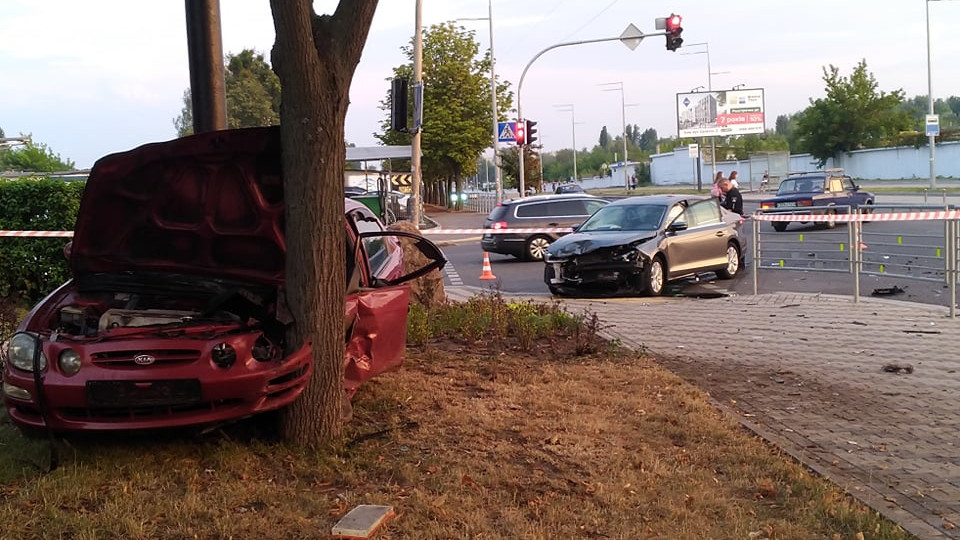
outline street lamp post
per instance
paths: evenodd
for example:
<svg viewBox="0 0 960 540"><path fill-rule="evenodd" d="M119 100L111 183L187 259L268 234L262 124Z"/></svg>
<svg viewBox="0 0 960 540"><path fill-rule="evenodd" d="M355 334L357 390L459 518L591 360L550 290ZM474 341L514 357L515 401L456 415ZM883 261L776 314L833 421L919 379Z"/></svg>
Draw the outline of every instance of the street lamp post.
<svg viewBox="0 0 960 540"><path fill-rule="evenodd" d="M680 53L685 55L698 54L706 54L707 59L708 81L707 91L712 93L712 75L719 74L728 73L730 72L712 72L708 42L690 43L687 47L701 45L705 46L705 51L692 52L686 53ZM715 137L711 137L711 154L712 176L711 181L716 178L716 154Z"/></svg>
<svg viewBox="0 0 960 540"><path fill-rule="evenodd" d="M617 85L617 87L605 89L602 91L619 91L621 95L621 110L623 130L622 135L623 140L624 162L623 168L624 174L625 190L630 190L630 185L629 176L627 170L628 157L627 148L627 137L625 115L625 107L626 109L624 90L622 81L606 83L601 83L600 86L609 85Z"/></svg>
<svg viewBox="0 0 960 540"><path fill-rule="evenodd" d="M497 100L493 30L492 15L492 0L488 0L488 17L470 18L462 18L457 20L486 20L489 24L490 52L490 80L491 92L493 136L493 156L495 172L496 200L498 204L502 202L503 196L501 171L498 163L499 123Z"/></svg>
<svg viewBox="0 0 960 540"><path fill-rule="evenodd" d="M528 70L535 61L548 51L561 47L618 40L633 50L644 37L667 35L666 30L649 34L644 34L631 24L620 36L558 43L547 47L537 53L526 65L522 71L517 87L517 113L518 119L522 119L521 95L524 79ZM523 148L520 146L518 158L518 180L521 198L524 193L524 175Z"/></svg>
<svg viewBox="0 0 960 540"><path fill-rule="evenodd" d="M926 34L928 85L928 111L930 115L935 114L934 105L934 99L932 93L932 72L931 49L930 20L929 3L932 1L944 1L942 0L925 0L926 16ZM936 188L935 146L935 136L930 134L929 139L930 156L929 160L930 188Z"/></svg>
<svg viewBox="0 0 960 540"><path fill-rule="evenodd" d="M577 150L575 134L575 109L573 104L562 104L560 105L554 105L561 111L569 111L571 114L571 128L572 134L573 156L573 171L574 181L578 183L579 179L577 168Z"/></svg>

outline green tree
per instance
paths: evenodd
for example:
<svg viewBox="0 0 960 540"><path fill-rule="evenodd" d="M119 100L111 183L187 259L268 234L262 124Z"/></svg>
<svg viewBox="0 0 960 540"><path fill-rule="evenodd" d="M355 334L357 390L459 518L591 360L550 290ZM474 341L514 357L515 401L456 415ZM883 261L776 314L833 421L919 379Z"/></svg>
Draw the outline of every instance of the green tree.
<svg viewBox="0 0 960 540"><path fill-rule="evenodd" d="M250 49L245 49L236 55L228 54L225 61L225 83L227 122L228 128L235 128L277 125L280 121L280 100L281 94L280 81L263 55ZM183 107L180 116L173 120L178 136L193 134L193 116L191 92L189 88L183 94Z"/></svg>
<svg viewBox="0 0 960 540"><path fill-rule="evenodd" d="M490 86L490 60L489 51L481 57L474 33L452 23L444 23L431 26L423 32L423 116L421 138L422 157L421 172L427 201L448 203L449 198L445 195L451 191L462 191L463 178L477 171L477 159L485 148L490 147L492 118ZM386 145L410 144L411 135L390 130L391 98L389 92L380 105L386 113L376 137ZM505 114L512 106L512 94L507 83L497 83L498 120L505 120ZM394 68L394 76L413 80L413 45L402 47L409 63ZM412 95L408 109L412 111Z"/></svg>
<svg viewBox="0 0 960 540"><path fill-rule="evenodd" d="M601 148L607 148L611 142L609 133L606 126L604 125L601 130L598 141L598 143Z"/></svg>
<svg viewBox="0 0 960 540"><path fill-rule="evenodd" d="M502 179L504 187L519 189L519 154L517 146L512 145L499 151L501 167ZM538 191L542 191L542 180L540 172L540 155L534 147L524 146L524 183L526 189L533 188Z"/></svg>
<svg viewBox="0 0 960 540"><path fill-rule="evenodd" d="M295 443L318 447L341 437L346 409L343 385L344 368L345 240L343 233L343 173L345 161L345 118L349 104L349 90L364 47L378 0L340 0L333 14L319 16L314 12L312 0L270 0L276 35L271 57L282 85L281 135L283 142L284 198L297 204L285 204L286 276L286 298L295 322L289 342L294 346L310 342L314 367L309 384L299 399L281 412L280 427L283 436Z"/></svg>
<svg viewBox="0 0 960 540"><path fill-rule="evenodd" d="M640 136L638 147L644 152L648 154L652 154L656 152L658 137L657 131L653 128L647 128Z"/></svg>
<svg viewBox="0 0 960 540"><path fill-rule="evenodd" d="M882 146L888 140L910 126L909 117L899 106L903 99L903 90L898 90L888 93L878 90L878 84L872 74L867 71L866 60L861 60L849 77L840 76L838 68L832 65L823 69L827 97L811 101L811 105L804 111L797 124L800 150L808 152L819 160L821 166L830 158L841 152L849 152L856 149Z"/></svg>
<svg viewBox="0 0 960 540"><path fill-rule="evenodd" d="M72 170L77 167L72 160L64 159L58 154L52 151L46 144L29 142L24 145L5 150L0 150L0 170L7 170L27 172L59 172Z"/></svg>

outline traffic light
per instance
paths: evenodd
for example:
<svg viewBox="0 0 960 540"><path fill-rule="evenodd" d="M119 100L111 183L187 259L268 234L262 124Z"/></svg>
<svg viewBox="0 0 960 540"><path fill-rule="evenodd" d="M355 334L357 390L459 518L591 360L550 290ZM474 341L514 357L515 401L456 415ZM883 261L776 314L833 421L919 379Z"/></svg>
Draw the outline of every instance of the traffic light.
<svg viewBox="0 0 960 540"><path fill-rule="evenodd" d="M536 126L538 122L529 120L525 120L525 139L526 145L532 145L536 143L538 139Z"/></svg>
<svg viewBox="0 0 960 540"><path fill-rule="evenodd" d="M681 26L682 19L680 15L672 14L665 20L666 38L666 49L670 51L675 51L682 46L683 39L680 37L683 30Z"/></svg>
<svg viewBox="0 0 960 540"><path fill-rule="evenodd" d="M516 123L515 132L515 137L517 145L522 147L526 145L526 120L518 119Z"/></svg>

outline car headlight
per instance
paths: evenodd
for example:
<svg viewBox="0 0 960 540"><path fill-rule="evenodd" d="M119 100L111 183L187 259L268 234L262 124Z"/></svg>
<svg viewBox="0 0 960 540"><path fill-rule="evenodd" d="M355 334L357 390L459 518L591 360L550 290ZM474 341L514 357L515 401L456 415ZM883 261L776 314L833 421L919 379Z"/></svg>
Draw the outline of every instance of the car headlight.
<svg viewBox="0 0 960 540"><path fill-rule="evenodd" d="M24 371L33 372L34 368L33 361L36 348L40 345L40 340L35 336L26 332L21 332L14 335L11 339L8 346L8 358L10 363L15 367ZM47 361L41 349L39 361L39 367L41 371L46 369Z"/></svg>
<svg viewBox="0 0 960 540"><path fill-rule="evenodd" d="M74 375L80 370L82 362L80 354L76 350L67 348L60 353L58 361L60 369L65 375Z"/></svg>

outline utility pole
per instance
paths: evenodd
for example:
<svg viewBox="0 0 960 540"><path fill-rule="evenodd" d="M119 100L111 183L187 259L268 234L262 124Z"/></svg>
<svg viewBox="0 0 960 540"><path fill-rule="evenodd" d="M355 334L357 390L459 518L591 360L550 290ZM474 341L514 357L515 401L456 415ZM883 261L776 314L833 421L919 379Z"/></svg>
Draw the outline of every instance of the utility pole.
<svg viewBox="0 0 960 540"><path fill-rule="evenodd" d="M496 202L500 203L503 199L502 178L498 160L499 134L499 117L498 113L496 80L492 14L492 0L488 0L488 17L468 18L459 18L456 20L486 20L489 24L490 50L490 80L491 92L493 136L493 161L495 168Z"/></svg>
<svg viewBox="0 0 960 540"><path fill-rule="evenodd" d="M414 111L414 120L411 152L412 192L413 203L412 218L414 224L418 229L421 223L422 201L421 185L422 181L421 158L421 127L417 118L418 113L416 105L417 99L416 92L422 92L422 50L423 46L422 31L422 0L416 0L415 9L414 70L414 100L415 104ZM420 107L422 112L422 98Z"/></svg>
<svg viewBox="0 0 960 540"><path fill-rule="evenodd" d="M667 35L665 31L649 34L645 34L638 29L631 23L620 36L605 38L558 43L550 46L540 51L527 63L522 72L517 87L517 109L518 121L523 119L521 100L521 94L523 82L526 74L533 63L546 52L559 47L601 42L619 40L632 50L636 48L643 39L648 36ZM518 161L519 167L518 175L520 195L522 197L525 189L524 180L524 170L523 149L522 145L519 149L519 157Z"/></svg>
<svg viewBox="0 0 960 540"><path fill-rule="evenodd" d="M186 0L187 37L194 133L198 133L226 129L226 103L219 0Z"/></svg>

